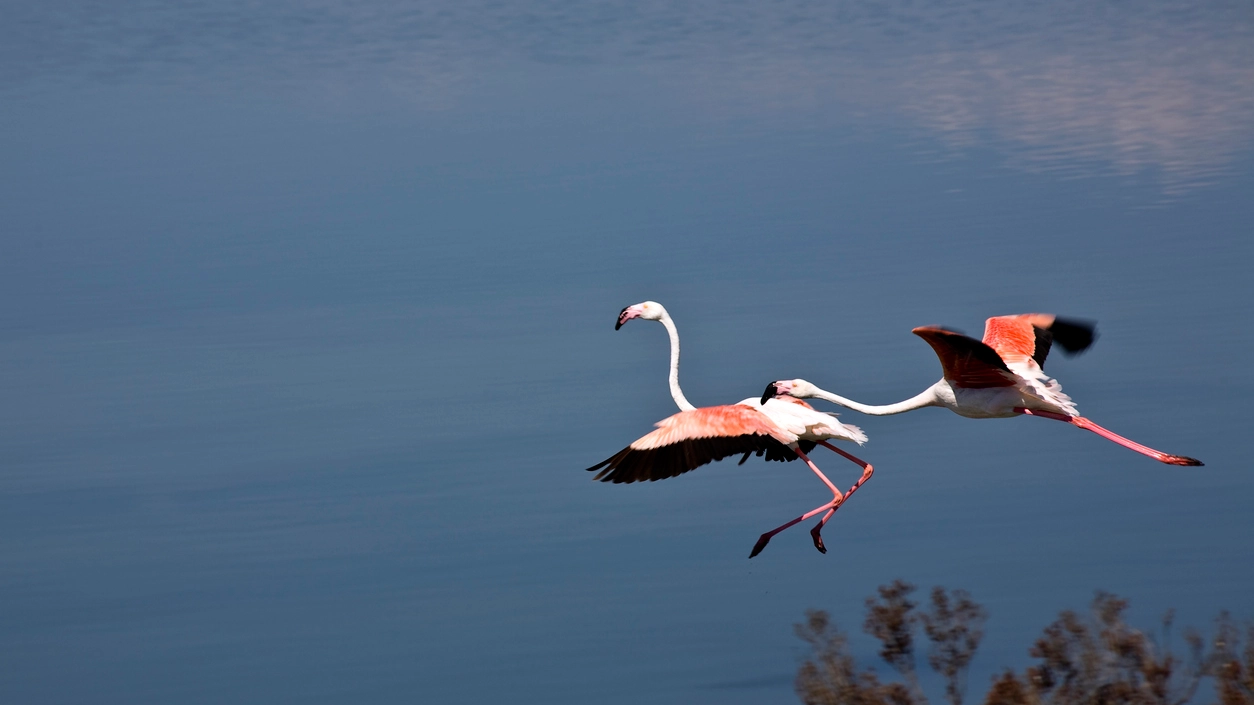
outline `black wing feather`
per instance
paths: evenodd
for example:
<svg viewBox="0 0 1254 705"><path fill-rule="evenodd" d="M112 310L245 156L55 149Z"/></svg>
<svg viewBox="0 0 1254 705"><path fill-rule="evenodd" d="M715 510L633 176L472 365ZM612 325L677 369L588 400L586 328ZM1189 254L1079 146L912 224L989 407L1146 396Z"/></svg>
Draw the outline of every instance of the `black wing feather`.
<svg viewBox="0 0 1254 705"><path fill-rule="evenodd" d="M1031 326L1035 335L1034 344L1034 351L1032 357L1039 367L1043 370L1046 359L1051 348L1054 337L1050 330L1035 326Z"/></svg>
<svg viewBox="0 0 1254 705"><path fill-rule="evenodd" d="M600 472L593 478L602 482L627 483L642 481L654 481L674 477L714 461L742 453L741 464L752 454L773 461L791 461L798 457L787 446L767 435L747 434L742 436L691 439L663 447L640 450L629 446L610 458L589 468L591 472ZM815 443L802 441L798 445L806 454L815 447Z"/></svg>
<svg viewBox="0 0 1254 705"><path fill-rule="evenodd" d="M1094 322L1078 319L1065 319L1056 317L1049 330L1054 341L1067 353L1073 355L1082 352L1092 345L1097 336Z"/></svg>

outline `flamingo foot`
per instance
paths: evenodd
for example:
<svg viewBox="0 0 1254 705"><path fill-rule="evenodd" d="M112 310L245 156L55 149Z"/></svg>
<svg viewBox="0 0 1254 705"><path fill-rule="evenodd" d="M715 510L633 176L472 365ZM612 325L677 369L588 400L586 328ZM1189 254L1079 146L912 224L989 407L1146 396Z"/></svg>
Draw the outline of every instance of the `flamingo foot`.
<svg viewBox="0 0 1254 705"><path fill-rule="evenodd" d="M762 535L758 540L751 552L749 558L751 559L759 554L764 549L771 539L771 534L769 532Z"/></svg>
<svg viewBox="0 0 1254 705"><path fill-rule="evenodd" d="M1204 464L1199 460L1186 456L1168 455L1161 459L1164 463L1181 466L1203 466Z"/></svg>
<svg viewBox="0 0 1254 705"><path fill-rule="evenodd" d="M813 528L810 532L816 549L823 554L827 553L823 540L820 534L821 529L824 524L820 523Z"/></svg>

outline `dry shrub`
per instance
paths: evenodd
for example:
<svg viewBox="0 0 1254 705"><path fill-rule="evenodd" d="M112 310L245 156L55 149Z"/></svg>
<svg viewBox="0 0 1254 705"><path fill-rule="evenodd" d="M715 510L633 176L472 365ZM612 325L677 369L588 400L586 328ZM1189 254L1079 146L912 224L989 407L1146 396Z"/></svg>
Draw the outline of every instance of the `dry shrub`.
<svg viewBox="0 0 1254 705"><path fill-rule="evenodd" d="M984 705L1184 705L1193 701L1204 679L1212 679L1217 705L1254 705L1254 624L1239 628L1225 612L1218 617L1214 639L1208 644L1195 629L1183 632L1184 654L1179 656L1171 646L1173 615L1169 612L1163 619L1159 638L1128 626L1124 620L1127 600L1099 591L1087 616L1064 610L1045 630L1028 652L1037 662L1019 674L1009 669L993 679L984 699ZM882 681L873 669L858 669L846 639L824 611L808 611L805 624L796 625L797 634L811 646L812 653L798 671L795 690L805 705L927 705L928 701L916 673L916 635L920 629L929 642L928 666L943 677L948 705L962 705L966 675L982 638L986 611L965 592L933 588L928 608L922 611L911 598L915 586L898 579L867 599L864 631L880 642L879 656L895 673L899 681Z"/></svg>

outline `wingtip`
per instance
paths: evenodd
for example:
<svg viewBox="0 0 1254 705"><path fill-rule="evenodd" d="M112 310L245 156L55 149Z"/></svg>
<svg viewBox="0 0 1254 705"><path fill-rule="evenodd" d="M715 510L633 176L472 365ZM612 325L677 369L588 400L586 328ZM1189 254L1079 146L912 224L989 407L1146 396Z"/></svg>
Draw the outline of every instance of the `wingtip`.
<svg viewBox="0 0 1254 705"><path fill-rule="evenodd" d="M1097 340L1096 322L1091 320L1056 317L1048 329L1054 342L1058 345L1069 355L1076 355L1088 349Z"/></svg>
<svg viewBox="0 0 1254 705"><path fill-rule="evenodd" d="M610 466L614 458L610 458L586 469L587 472L598 472L593 478L593 481L608 481L608 475L612 472L613 468Z"/></svg>

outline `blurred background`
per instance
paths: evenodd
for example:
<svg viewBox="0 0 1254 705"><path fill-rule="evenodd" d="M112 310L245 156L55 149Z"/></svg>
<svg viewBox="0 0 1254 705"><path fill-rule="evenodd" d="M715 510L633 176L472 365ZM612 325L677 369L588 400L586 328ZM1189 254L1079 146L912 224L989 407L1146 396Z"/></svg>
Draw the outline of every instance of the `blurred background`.
<svg viewBox="0 0 1254 705"><path fill-rule="evenodd" d="M1254 480L1248 458L1254 194L1254 10L1247 2L691 2L134 1L65 1L8 5L0 36L0 701L18 703L795 702L792 680L805 649L792 630L808 607L828 610L869 664L877 646L858 633L864 597L893 578L966 589L989 610L988 635L972 667L971 690L982 694L992 674L1027 663L1026 646L1061 608L1083 609L1099 587L1131 598L1130 622L1151 625L1171 606L1179 623L1205 626L1220 608L1254 617ZM938 409L889 418L841 417L866 429L875 476L829 523L821 556L802 527L780 534L759 558L745 559L758 535L831 496L800 464L722 462L665 482L620 486L594 483L585 471L671 415L666 334L652 322L612 329L620 308L651 298L667 305L685 342L681 382L696 405L737 402L776 379L801 377L868 404L903 400L940 378L940 364L911 327L938 323L980 335L986 316L1037 311L1098 320L1100 341L1085 355L1048 364L1087 417L1150 446L1203 459L1205 468L1169 467L1063 424L1035 419L972 421ZM828 452L813 457L843 487L858 478L857 467Z"/></svg>

